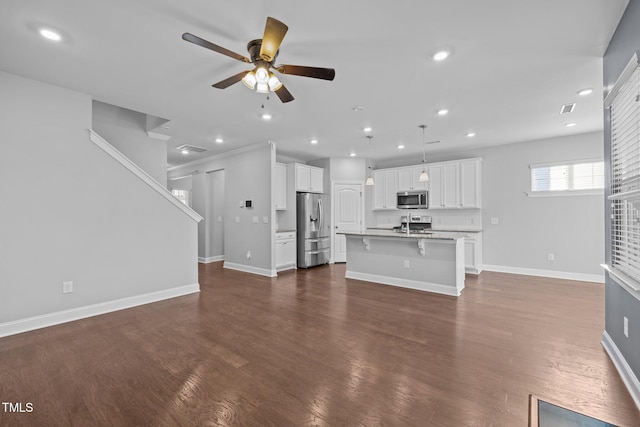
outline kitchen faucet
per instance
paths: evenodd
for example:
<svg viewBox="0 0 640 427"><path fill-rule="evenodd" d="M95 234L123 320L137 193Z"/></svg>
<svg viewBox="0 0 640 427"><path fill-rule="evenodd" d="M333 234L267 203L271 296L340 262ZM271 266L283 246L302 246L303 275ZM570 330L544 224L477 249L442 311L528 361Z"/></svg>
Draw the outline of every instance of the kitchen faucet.
<svg viewBox="0 0 640 427"><path fill-rule="evenodd" d="M410 212L407 213L406 226L406 233L408 237L410 233L410 221L411 215L410 217Z"/></svg>

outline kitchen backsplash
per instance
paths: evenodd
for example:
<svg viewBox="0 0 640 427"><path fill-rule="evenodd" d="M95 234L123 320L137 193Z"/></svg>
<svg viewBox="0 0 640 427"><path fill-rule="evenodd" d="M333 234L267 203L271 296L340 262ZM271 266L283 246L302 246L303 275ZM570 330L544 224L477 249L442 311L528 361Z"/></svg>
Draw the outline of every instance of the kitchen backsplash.
<svg viewBox="0 0 640 427"><path fill-rule="evenodd" d="M399 225L402 217L406 217L407 213L414 215L424 215L432 217L432 228L437 229L448 229L453 230L457 229L472 230L482 230L482 210L441 210L429 210L413 209L408 211L397 210L393 211L374 211L373 216L374 221L371 224L367 223L367 228L390 228Z"/></svg>

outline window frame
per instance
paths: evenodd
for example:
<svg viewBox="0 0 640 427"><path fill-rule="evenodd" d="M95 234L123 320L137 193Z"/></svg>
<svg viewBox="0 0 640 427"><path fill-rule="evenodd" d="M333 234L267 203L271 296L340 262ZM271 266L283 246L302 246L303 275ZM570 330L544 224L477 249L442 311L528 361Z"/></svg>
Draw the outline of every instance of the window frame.
<svg viewBox="0 0 640 427"><path fill-rule="evenodd" d="M579 159L575 160L554 162L530 164L529 167L530 171L529 178L529 190L526 194L530 197L555 197L578 196L602 196L604 193L604 178L603 180L603 185L601 188L581 189L548 190L542 191L533 191L533 170L547 167L562 166L572 166L580 164L598 163L602 163L604 177L604 160L601 158L589 158L587 159ZM573 169L570 168L570 178L572 181L573 175Z"/></svg>

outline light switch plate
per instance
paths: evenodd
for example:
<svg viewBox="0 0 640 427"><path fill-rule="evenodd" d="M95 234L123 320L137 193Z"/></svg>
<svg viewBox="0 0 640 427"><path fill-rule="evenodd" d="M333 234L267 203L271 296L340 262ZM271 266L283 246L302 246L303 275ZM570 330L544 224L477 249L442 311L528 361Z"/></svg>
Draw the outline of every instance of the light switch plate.
<svg viewBox="0 0 640 427"><path fill-rule="evenodd" d="M253 216L252 218L252 222L257 224L258 222L259 224L259 217L257 216Z"/></svg>
<svg viewBox="0 0 640 427"><path fill-rule="evenodd" d="M268 224L269 220L269 217L267 216L263 216L263 222L264 224Z"/></svg>
<svg viewBox="0 0 640 427"><path fill-rule="evenodd" d="M240 217L238 216L235 217L235 222L238 223L240 223Z"/></svg>
<svg viewBox="0 0 640 427"><path fill-rule="evenodd" d="M499 223L499 219L494 217L493 216L490 220L490 223L493 225L498 225Z"/></svg>

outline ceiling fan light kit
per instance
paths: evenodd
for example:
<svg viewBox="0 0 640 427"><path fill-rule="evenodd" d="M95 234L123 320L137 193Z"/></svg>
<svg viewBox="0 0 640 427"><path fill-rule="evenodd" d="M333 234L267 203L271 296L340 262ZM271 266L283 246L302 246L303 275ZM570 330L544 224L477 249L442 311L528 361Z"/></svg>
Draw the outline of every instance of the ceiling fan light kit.
<svg viewBox="0 0 640 427"><path fill-rule="evenodd" d="M287 25L276 19L268 17L266 23L263 38L250 41L246 47L250 55L250 59L244 56L212 43L190 33L183 33L182 38L186 41L214 51L242 62L256 65L253 70L244 71L212 85L214 88L224 89L240 81L248 88L259 93L267 93L274 92L284 104L295 99L271 69L275 70L282 74L288 74L332 81L335 76L335 70L331 68L324 68L283 64L276 66L274 62L279 52L280 45L288 29Z"/></svg>

